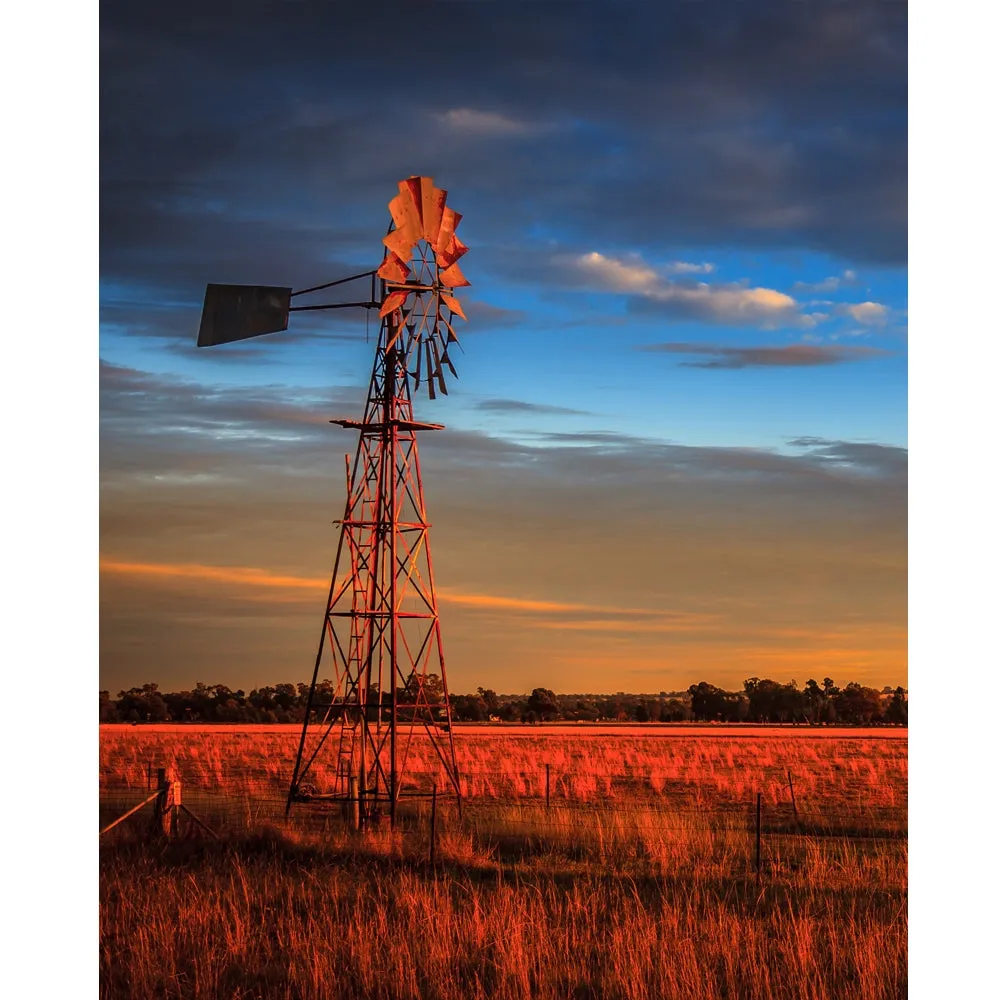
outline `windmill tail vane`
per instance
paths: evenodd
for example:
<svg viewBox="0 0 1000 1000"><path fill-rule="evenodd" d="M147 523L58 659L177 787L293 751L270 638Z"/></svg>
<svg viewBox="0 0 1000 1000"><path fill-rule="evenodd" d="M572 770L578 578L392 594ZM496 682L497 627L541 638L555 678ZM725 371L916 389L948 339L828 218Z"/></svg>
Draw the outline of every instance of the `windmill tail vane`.
<svg viewBox="0 0 1000 1000"><path fill-rule="evenodd" d="M469 250L455 233L462 216L446 205L447 193L425 176L402 180L389 205L391 219L379 268L296 291L284 286L211 285L207 287L198 346L213 346L286 330L293 312L350 308L378 309L379 334L363 418L330 421L359 432L354 462L348 461L347 492L330 586L287 803L351 802L359 825L376 822L385 811L394 825L399 799L451 790L462 806L459 779L417 441L418 432L442 429L442 425L414 420L411 389L425 385L430 399L447 392L446 371L457 377L450 351L458 342L454 321L466 318L455 289L469 285L457 262ZM292 304L299 297L368 279L365 299L309 305Z"/></svg>

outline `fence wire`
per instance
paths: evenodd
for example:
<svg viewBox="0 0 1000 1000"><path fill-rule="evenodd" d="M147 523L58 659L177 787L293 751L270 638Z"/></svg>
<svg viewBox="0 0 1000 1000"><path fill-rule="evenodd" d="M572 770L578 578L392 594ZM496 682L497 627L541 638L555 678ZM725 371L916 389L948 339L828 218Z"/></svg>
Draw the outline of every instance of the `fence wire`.
<svg viewBox="0 0 1000 1000"><path fill-rule="evenodd" d="M772 883L802 879L834 889L863 883L875 891L905 890L907 819L905 789L895 791L891 801L872 801L872 787L844 780L833 795L819 797L808 775L763 768L742 795L724 794L717 785L654 779L634 772L604 774L542 767L534 770L470 769L461 773L462 800L436 793L433 803L427 793L434 787L434 773L416 773L410 789L423 797L401 799L397 805L397 833L419 855L436 838L452 846L461 841L504 858L552 852L613 863L617 869L666 875L698 866L717 866L720 877L765 877ZM210 768L177 767L184 805L220 835L253 833L276 828L315 836L342 837L351 824L351 802L295 802L286 817L287 778L279 774L264 775L214 760ZM101 829L156 791L157 768L174 766L174 760L154 761L100 776L100 814ZM104 840L141 837L151 829L140 813L111 832ZM388 819L383 801L368 823L388 829ZM437 792L446 790L438 775ZM188 821L187 833L197 833Z"/></svg>

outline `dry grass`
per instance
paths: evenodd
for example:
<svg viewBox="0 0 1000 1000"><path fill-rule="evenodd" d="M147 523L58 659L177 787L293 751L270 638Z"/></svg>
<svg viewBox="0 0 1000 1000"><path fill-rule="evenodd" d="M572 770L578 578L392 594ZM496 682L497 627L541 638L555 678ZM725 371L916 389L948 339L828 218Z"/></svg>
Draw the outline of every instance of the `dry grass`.
<svg viewBox="0 0 1000 1000"><path fill-rule="evenodd" d="M761 881L753 868L753 834L745 822L747 796L774 773L774 814L781 804L777 776L791 768L802 800L854 810L859 788L881 809L867 814L893 834L905 827L906 741L645 739L641 736L505 739L483 733L461 739L459 764L503 799L470 803L460 821L452 808L439 812L438 868L427 867L427 809L416 805L396 829L351 835L337 819L324 832L298 827L264 830L252 816L222 842L149 846L124 835L102 849L102 993L104 997L281 998L614 998L862 1000L902 997L906 992L906 843L898 837L794 836L767 831ZM290 753L288 737L187 734L144 734L139 730L102 735L102 782L145 787L146 762L177 764L191 793L236 780L248 804L263 786L283 793ZM543 764L578 782L561 791L550 812L537 800ZM631 774L645 794L627 794L623 783L605 783L608 774ZM584 802L564 800L567 789Z"/></svg>
<svg viewBox="0 0 1000 1000"><path fill-rule="evenodd" d="M631 799L640 792L692 807L712 809L725 804L746 804L760 790L766 804L781 806L789 802L788 773L792 773L796 797L804 809L849 810L858 808L905 815L907 800L907 740L844 736L840 738L772 735L761 737L644 736L640 734L608 737L581 728L570 735L504 736L502 732L482 730L456 735L456 750L465 794L473 798L528 798L543 795L545 764L551 767L553 797L580 802L602 802L619 797ZM268 788L278 795L287 789L299 734L291 729L218 732L208 727L164 731L114 727L101 733L101 787L145 788L149 766L176 765L188 787L260 794ZM415 777L436 772L434 755L427 739L414 737L409 770ZM309 779L320 786L332 780L335 753L316 764Z"/></svg>

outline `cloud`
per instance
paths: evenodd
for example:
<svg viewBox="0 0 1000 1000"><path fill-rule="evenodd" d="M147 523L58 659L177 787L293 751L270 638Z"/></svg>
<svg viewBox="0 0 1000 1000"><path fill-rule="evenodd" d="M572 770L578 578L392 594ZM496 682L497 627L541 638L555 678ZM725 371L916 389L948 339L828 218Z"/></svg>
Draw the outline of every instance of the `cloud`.
<svg viewBox="0 0 1000 1000"><path fill-rule="evenodd" d="M848 441L807 436L790 439L788 443L790 447L805 450L809 458L829 468L841 467L879 475L905 478L908 467L908 454L906 448L889 446L868 442Z"/></svg>
<svg viewBox="0 0 1000 1000"><path fill-rule="evenodd" d="M867 326L882 326L886 324L890 313L889 308L882 304L870 301L860 303L844 305L841 311L860 324Z"/></svg>
<svg viewBox="0 0 1000 1000"><path fill-rule="evenodd" d="M192 580L241 587L317 592L329 592L330 579L302 577L276 573L261 568L191 564L134 562L117 559L101 559L99 568L103 573L167 580ZM437 597L443 602L484 611L503 611L538 614L577 614L632 617L671 617L660 610L633 608L520 598L492 594L463 592L453 588L439 587L436 591ZM702 624L712 616L697 616Z"/></svg>
<svg viewBox="0 0 1000 1000"><path fill-rule="evenodd" d="M793 286L793 291L812 293L828 293L835 292L844 287L852 286L857 284L857 275L855 271L848 269L840 276L831 276L815 283L796 281Z"/></svg>
<svg viewBox="0 0 1000 1000"><path fill-rule="evenodd" d="M456 108L439 115L439 119L452 130L462 133L490 136L509 136L526 135L536 131L537 126L512 118L500 113L466 108Z"/></svg>
<svg viewBox="0 0 1000 1000"><path fill-rule="evenodd" d="M543 404L532 403L524 401L497 398L479 401L476 405L477 410L493 413L529 413L560 415L589 415L589 411L585 411Z"/></svg>
<svg viewBox="0 0 1000 1000"><path fill-rule="evenodd" d="M141 576L165 579L189 579L241 586L283 589L325 590L329 588L329 580L305 578L272 573L262 569L243 567L225 567L190 564L151 564L108 559L101 559L100 568L103 572L133 576Z"/></svg>
<svg viewBox="0 0 1000 1000"><path fill-rule="evenodd" d="M627 261L611 258L594 251L580 257L576 263L582 272L595 284L603 290L641 294L651 294L662 286L663 280L658 272L652 267L644 263L637 257Z"/></svg>
<svg viewBox="0 0 1000 1000"><path fill-rule="evenodd" d="M816 321L800 312L799 305L791 296L773 289L735 284L710 284L703 282L671 280L661 271L643 262L640 258L616 259L594 251L583 255L576 260L576 266L592 285L603 290L630 294L630 308L645 312L650 311L713 323L773 327L777 326L814 325Z"/></svg>
<svg viewBox="0 0 1000 1000"><path fill-rule="evenodd" d="M463 307L468 319L468 326L461 324L457 332L461 335L462 331L475 332L479 330L499 328L508 328L516 326L523 322L526 317L525 311L500 307L481 300L471 299L463 300Z"/></svg>
<svg viewBox="0 0 1000 1000"><path fill-rule="evenodd" d="M713 360L701 362L682 362L682 366L709 369L740 369L752 367L811 367L838 364L886 355L887 351L870 347L809 344L798 344L776 347L734 347L695 343L670 342L639 347L644 352L710 356Z"/></svg>
<svg viewBox="0 0 1000 1000"><path fill-rule="evenodd" d="M667 273L678 274L704 274L713 273L716 269L716 265L708 262L697 263L680 261L673 261L666 265L664 269Z"/></svg>
<svg viewBox="0 0 1000 1000"><path fill-rule="evenodd" d="M357 261L359 271L377 262L388 200L399 178L415 172L436 176L465 214L469 246L522 246L536 228L556 233L564 246L641 247L647 255L669 261L694 246L819 251L854 262L903 263L907 244L907 57L905 4L809 5L797 10L781 4L640 4L625 18L614 6L586 5L571 19L562 3L533 8L531 31L498 4L449 4L443 50L440 12L420 20L395 4L390 15L407 30L385 33L385 10L319 3L254 4L254 15L234 22L230 4L181 0L167 8L109 0L101 6L100 259L102 278L173 301L197 303L207 280L311 285L333 276L333 261ZM371 66L410 66L414 52L445 52L422 66L419 91L402 107L397 74L382 74L356 86Z"/></svg>

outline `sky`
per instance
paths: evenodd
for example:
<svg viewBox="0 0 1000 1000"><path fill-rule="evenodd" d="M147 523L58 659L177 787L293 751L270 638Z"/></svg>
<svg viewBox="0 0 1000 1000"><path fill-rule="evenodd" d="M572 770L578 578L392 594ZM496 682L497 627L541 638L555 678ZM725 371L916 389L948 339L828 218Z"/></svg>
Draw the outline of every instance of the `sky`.
<svg viewBox="0 0 1000 1000"><path fill-rule="evenodd" d="M288 332L209 350L194 347L206 281L309 286L377 266L396 182L412 173L432 176L462 217L466 315L448 397L416 402L418 417L448 425L420 442L451 690L596 692L676 690L701 680L736 688L749 676L907 684L907 10L902 3L463 3L459 4L242 3L102 4L100 125L101 687L113 690L156 680L165 690L216 682L242 688L308 678L322 617L344 492L343 457L357 442L328 419L360 414L377 331L361 311L296 316Z"/></svg>

